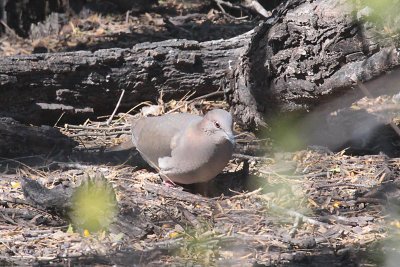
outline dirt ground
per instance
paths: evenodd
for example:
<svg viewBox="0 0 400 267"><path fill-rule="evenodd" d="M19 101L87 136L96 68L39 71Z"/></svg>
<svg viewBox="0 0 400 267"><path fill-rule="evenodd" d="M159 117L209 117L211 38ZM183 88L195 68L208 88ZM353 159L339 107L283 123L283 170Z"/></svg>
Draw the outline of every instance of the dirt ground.
<svg viewBox="0 0 400 267"><path fill-rule="evenodd" d="M261 21L261 17L253 16L244 16L240 19L226 15L217 7L210 5L210 1L182 1L171 0L164 1L147 12L133 14L128 12L124 14L110 14L105 11L101 13L92 11L84 8L76 17L69 17L61 13L51 13L46 20L32 25L28 38L21 38L13 30L8 28L8 33L0 37L0 55L11 55L52 52L87 50L94 51L99 49L116 48L126 48L131 47L138 43L160 41L175 38L202 41L214 40L224 38L230 38L253 29Z"/></svg>
<svg viewBox="0 0 400 267"><path fill-rule="evenodd" d="M80 143L69 159L36 158L36 167L23 166L23 160L1 160L3 172L1 182L2 221L0 246L2 263L6 265L40 264L44 266L62 264L137 265L156 266L165 265L180 266L184 265L283 266L374 266L396 260L398 245L396 238L399 232L400 224L396 214L399 192L398 183L399 159L383 155L349 156L343 152L334 153L323 147L313 147L295 152L275 153L270 156L249 156L264 145L267 140L257 139L250 133L239 133L236 138L237 147L233 158L222 174L208 183L175 188L170 188L164 185L156 172L148 167L134 150L108 152L103 149L129 139L129 114L118 114L109 127L103 122L88 122L82 126L66 125L60 130ZM116 195L119 213L111 227L99 232L71 230L69 220L56 212L33 205L31 200L24 197L23 177L34 180L56 192L65 192L76 187L89 176L93 177L99 175L105 177L110 183ZM192 112L226 106L223 102L205 102L184 106L185 101L172 101L164 105L165 112L181 107L181 111ZM42 200L42 192L34 198Z"/></svg>
<svg viewBox="0 0 400 267"><path fill-rule="evenodd" d="M71 155L41 156L12 159L0 158L0 265L28 265L47 266L72 265L203 266L357 266L395 266L400 258L398 252L399 246L400 220L398 213L400 190L399 172L400 158L390 158L384 154L356 156L346 155L345 150L334 153L323 147L312 147L294 152L282 152L265 149L271 140L257 138L252 134L237 130L235 155L223 173L208 183L172 188L163 185L157 173L148 167L133 149L109 153L105 149L129 139L129 114L117 114L108 126L104 121L108 116L97 121L88 121L83 125L65 125L58 128L80 144ZM59 15L51 15L27 40L10 33L1 37L0 54L6 55L79 50L84 49L94 50L113 47L129 47L140 42L179 38L195 39L200 41L232 37L253 28L259 21L256 17L240 20L227 16L218 8L186 7L178 1L165 1L163 6L143 14L106 15L92 14L67 20ZM37 199L44 195L68 193L89 177L102 176L109 182L118 204L118 215L112 218L113 224L107 229L97 232L73 229L65 214L35 205L24 194L25 178L36 181L50 191L38 188ZM184 99L159 104L158 112L202 112L214 108L228 108L224 102L201 100L194 103ZM159 12L168 10L176 15L167 19ZM179 15L179 9L198 11ZM57 31L51 32L48 27L55 24L59 26Z"/></svg>

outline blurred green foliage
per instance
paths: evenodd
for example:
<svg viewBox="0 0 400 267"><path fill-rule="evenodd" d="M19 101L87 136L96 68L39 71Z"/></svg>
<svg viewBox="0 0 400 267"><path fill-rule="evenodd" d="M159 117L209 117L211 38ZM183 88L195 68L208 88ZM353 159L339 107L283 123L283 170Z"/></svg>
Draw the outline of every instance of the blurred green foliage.
<svg viewBox="0 0 400 267"><path fill-rule="evenodd" d="M278 146L278 150L295 151L304 148L304 142L301 135L299 135L299 122L300 114L293 115L287 114L286 115L276 116L269 118L270 131L269 135L274 141L274 145Z"/></svg>
<svg viewBox="0 0 400 267"><path fill-rule="evenodd" d="M72 197L72 207L69 213L69 217L73 226L75 231L83 233L86 230L92 233L100 231L108 230L109 227L113 222L118 212L118 205L115 193L111 184L102 175L98 175L92 178L89 175L75 191Z"/></svg>
<svg viewBox="0 0 400 267"><path fill-rule="evenodd" d="M353 6L356 13L357 19L364 22L369 23L369 25L375 28L377 34L379 34L381 38L389 37L397 40L398 42L400 31L400 0L350 0Z"/></svg>

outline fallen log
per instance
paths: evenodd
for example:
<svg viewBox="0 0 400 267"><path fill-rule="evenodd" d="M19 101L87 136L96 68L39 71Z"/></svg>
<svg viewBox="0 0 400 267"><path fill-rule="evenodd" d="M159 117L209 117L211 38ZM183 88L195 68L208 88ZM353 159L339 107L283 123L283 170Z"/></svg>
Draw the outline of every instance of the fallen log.
<svg viewBox="0 0 400 267"><path fill-rule="evenodd" d="M157 99L162 93L165 100L181 97L189 91L195 91L200 96L223 88L238 123L246 129L256 129L278 113L291 113L308 112L326 104L321 118L341 107L347 106L364 96L362 92L354 89L357 81L366 82L374 80L399 67L399 54L388 36L378 39L372 36L373 30L360 14L354 15L356 8L337 0L289 0L280 5L274 12L273 16L253 30L231 39L202 42L186 40L169 40L161 42L137 44L130 49L106 49L93 52L81 51L77 52L0 57L0 113L26 123L55 123L63 113L62 121L80 121L84 118L111 113L122 91L126 92L119 111L125 111L143 101ZM372 95L396 92L393 81L391 86L383 88L372 87Z"/></svg>
<svg viewBox="0 0 400 267"><path fill-rule="evenodd" d="M136 45L131 49L107 49L94 52L82 51L65 53L41 54L22 56L6 56L0 57L0 112L25 123L44 124L55 123L64 112L63 121L75 121L101 114L110 114L118 100L122 90L127 91L120 105L120 110L126 110L143 101L158 99L161 91L165 98L181 97L189 91L195 91L200 95L218 90L221 81L230 65L237 57L243 42L248 42L249 33L230 40L199 43L195 41L179 40L171 40L155 43L145 43Z"/></svg>
<svg viewBox="0 0 400 267"><path fill-rule="evenodd" d="M10 118L0 117L0 157L12 157L24 155L24 156L35 155L43 155L48 156L60 153L68 154L77 143L73 141L66 136L62 134L56 129L52 127L46 126L39 127L35 126L28 126L20 123Z"/></svg>

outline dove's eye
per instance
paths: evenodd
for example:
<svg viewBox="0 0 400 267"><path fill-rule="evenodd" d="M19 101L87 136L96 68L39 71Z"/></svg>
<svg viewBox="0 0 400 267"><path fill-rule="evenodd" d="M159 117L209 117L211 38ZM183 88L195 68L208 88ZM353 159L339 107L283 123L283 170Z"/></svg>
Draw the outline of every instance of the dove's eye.
<svg viewBox="0 0 400 267"><path fill-rule="evenodd" d="M221 126L219 122L215 121L214 122L214 126L217 128L221 128Z"/></svg>

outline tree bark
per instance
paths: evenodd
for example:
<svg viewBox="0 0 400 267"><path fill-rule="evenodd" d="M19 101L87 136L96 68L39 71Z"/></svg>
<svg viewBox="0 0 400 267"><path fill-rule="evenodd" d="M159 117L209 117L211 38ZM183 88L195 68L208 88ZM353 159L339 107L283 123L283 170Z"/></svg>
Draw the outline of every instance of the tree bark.
<svg viewBox="0 0 400 267"><path fill-rule="evenodd" d="M355 78L363 82L370 81L377 78L399 66L399 55L396 49L388 43L388 38L380 39L373 38L371 29L367 29L363 21L358 21L352 13L354 9L343 1L329 0L308 1L302 0L292 0L279 7L276 19L272 22L266 22L255 30L251 41L237 64L226 80L224 87L230 88L228 98L237 118L245 128L254 129L263 124L263 115L268 115L267 119L273 117L275 113L306 112L311 111L324 104L325 114L344 106L349 105L357 99L364 96L360 90L352 90L355 86ZM377 95L395 91L394 85L385 89L373 86L373 94ZM396 83L392 77L392 85Z"/></svg>
<svg viewBox="0 0 400 267"><path fill-rule="evenodd" d="M171 40L154 43L141 43L130 49L110 49L93 52L79 52L0 57L0 112L24 122L36 123L54 123L64 111L63 120L70 121L111 113L122 89L127 90L120 107L123 111L143 101L154 100L163 92L165 100L182 97L187 91L196 91L198 96L223 88L237 121L246 129L254 129L264 124L264 116L280 112L290 112L309 111L324 103L349 93L345 101L337 101L332 110L338 105L346 105L363 96L359 91L351 90L355 86L354 77L363 82L372 80L399 66L399 56L396 49L385 41L372 38L371 33L362 22L355 19L352 8L338 0L289 0L276 9L272 18L250 32L231 39L202 42L183 40Z"/></svg>
<svg viewBox="0 0 400 267"><path fill-rule="evenodd" d="M68 154L76 144L76 143L61 133L55 128L47 126L40 127L32 126L27 126L17 122L9 118L0 117L0 157L8 157L36 155L43 155L48 156L57 154L61 152L65 154Z"/></svg>
<svg viewBox="0 0 400 267"><path fill-rule="evenodd" d="M200 43L196 41L178 40L172 40L155 43L145 43L136 45L131 49L114 49L100 50L93 53L84 51L66 53L44 54L39 54L24 56L6 56L0 57L0 91L2 96L0 100L0 112L23 122L39 124L46 123L54 123L62 113L67 113L62 117L68 121L87 118L100 114L109 114L114 108L122 89L126 90L125 96L120 105L121 110L126 110L143 101L156 100L163 91L165 98L181 97L189 91L196 91L198 95L209 93L218 90L221 81L224 77L227 69L232 68L232 64L237 58L243 43L248 42L249 33L233 39Z"/></svg>

